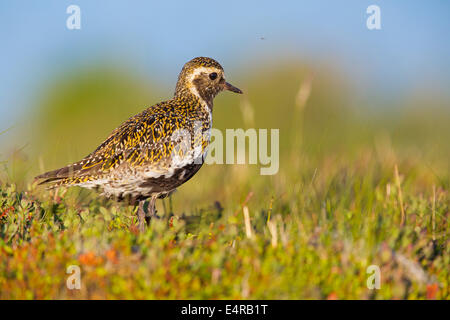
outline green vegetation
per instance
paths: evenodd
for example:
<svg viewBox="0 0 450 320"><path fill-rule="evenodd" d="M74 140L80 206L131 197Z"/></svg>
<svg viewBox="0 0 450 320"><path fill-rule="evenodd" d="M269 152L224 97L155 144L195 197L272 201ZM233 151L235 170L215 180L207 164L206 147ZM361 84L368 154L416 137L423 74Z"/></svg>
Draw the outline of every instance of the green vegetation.
<svg viewBox="0 0 450 320"><path fill-rule="evenodd" d="M23 299L225 299L450 299L449 180L449 111L441 106L449 103L417 93L401 106L381 106L375 111L359 104L353 91L343 84L342 78L329 72L317 71L311 83L308 68L291 64L251 73L253 78L240 77L227 69L228 79L247 93L241 100L225 93L215 101L214 124L215 128L280 128L280 170L275 176L260 176L258 165L205 165L197 175L169 198L157 202L159 219L154 219L145 234L138 234L134 208L99 198L96 193L76 188L54 191L47 191L30 183L35 174L77 160L91 151L116 125L141 109L163 98L164 94L150 95L140 80L117 72L97 70L79 74L49 85L53 90L42 94L37 116L32 119L34 135L24 130L24 136L33 137L26 148L2 154L4 162L0 174L0 298ZM66 268L77 264L81 269L81 290L68 290ZM367 267L377 264L381 271L381 289L367 289Z"/></svg>

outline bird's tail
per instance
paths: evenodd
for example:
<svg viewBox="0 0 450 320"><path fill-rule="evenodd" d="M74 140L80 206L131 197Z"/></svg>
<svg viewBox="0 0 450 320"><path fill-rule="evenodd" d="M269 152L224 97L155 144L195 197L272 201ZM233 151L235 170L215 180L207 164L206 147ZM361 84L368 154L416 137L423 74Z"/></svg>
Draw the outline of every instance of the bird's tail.
<svg viewBox="0 0 450 320"><path fill-rule="evenodd" d="M80 175L80 163L74 163L74 164L51 171L42 174L35 177L34 181L38 182L38 185L47 185L47 188L51 189L56 188L63 186L75 185L87 180L89 178L85 175Z"/></svg>

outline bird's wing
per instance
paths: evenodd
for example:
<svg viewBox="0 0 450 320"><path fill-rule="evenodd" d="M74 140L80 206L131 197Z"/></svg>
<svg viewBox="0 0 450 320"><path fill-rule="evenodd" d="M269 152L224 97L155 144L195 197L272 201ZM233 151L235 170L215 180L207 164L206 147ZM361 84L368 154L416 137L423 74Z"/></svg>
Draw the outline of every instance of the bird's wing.
<svg viewBox="0 0 450 320"><path fill-rule="evenodd" d="M137 168L145 166L160 174L165 174L173 164L173 155L184 157L187 148L194 144L194 140L188 141L183 133L187 132L194 137L196 144L199 139L187 122L186 118L162 108L156 105L129 119L111 133L108 137L97 149L80 161L62 168L42 174L35 178L43 180L38 184L53 183L59 185L78 184L86 181L93 180L108 174L119 167L130 167Z"/></svg>

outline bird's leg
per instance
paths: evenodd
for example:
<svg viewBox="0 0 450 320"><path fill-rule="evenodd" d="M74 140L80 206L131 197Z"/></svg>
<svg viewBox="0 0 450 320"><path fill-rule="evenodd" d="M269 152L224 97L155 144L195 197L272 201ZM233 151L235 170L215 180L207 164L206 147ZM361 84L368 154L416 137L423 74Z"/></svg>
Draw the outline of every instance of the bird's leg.
<svg viewBox="0 0 450 320"><path fill-rule="evenodd" d="M151 218L159 218L156 214L156 201L157 197L158 196L154 195L150 198L148 209L149 209L146 215L146 220L148 225L149 223Z"/></svg>
<svg viewBox="0 0 450 320"><path fill-rule="evenodd" d="M138 225L140 233L145 231L146 223L146 213L144 208L145 202L145 200L140 200L139 203L137 214L138 218Z"/></svg>

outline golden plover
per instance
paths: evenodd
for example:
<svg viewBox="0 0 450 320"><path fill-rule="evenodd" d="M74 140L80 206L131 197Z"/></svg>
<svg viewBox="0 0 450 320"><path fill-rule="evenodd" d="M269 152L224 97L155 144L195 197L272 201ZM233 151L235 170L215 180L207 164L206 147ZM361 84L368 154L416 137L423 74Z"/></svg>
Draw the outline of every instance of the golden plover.
<svg viewBox="0 0 450 320"><path fill-rule="evenodd" d="M170 100L159 103L130 118L112 132L98 148L80 161L59 169L45 173L36 177L40 184L49 184L49 188L56 188L64 186L77 186L100 190L102 195L135 205L139 204L138 212L139 230L144 230L146 220L155 215L155 199L165 197L191 178L202 166L209 142L212 122L213 98L224 89L237 93L243 92L225 81L223 68L216 60L205 57L197 57L186 63L179 75L174 97ZM148 214L144 209L144 201L149 198Z"/></svg>

